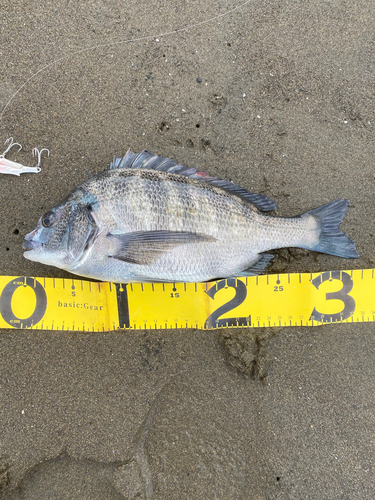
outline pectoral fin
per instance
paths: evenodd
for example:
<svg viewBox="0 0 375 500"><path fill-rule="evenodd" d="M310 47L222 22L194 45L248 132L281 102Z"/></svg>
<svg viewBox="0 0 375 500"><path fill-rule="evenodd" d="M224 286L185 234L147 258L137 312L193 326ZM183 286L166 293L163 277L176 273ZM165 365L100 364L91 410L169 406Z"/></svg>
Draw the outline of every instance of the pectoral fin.
<svg viewBox="0 0 375 500"><path fill-rule="evenodd" d="M153 231L142 231L118 234L114 233L108 233L107 237L112 240L117 240L116 251L111 257L129 263L144 265L148 265L152 263L166 252L171 250L177 246L192 243L214 242L217 239L208 235L190 232L176 232L164 230L157 230Z"/></svg>

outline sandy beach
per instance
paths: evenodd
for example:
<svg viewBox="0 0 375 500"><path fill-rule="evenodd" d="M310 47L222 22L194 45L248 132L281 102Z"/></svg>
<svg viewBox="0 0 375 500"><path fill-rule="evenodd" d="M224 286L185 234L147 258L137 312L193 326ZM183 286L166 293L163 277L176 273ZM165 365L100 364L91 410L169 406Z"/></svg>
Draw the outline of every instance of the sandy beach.
<svg viewBox="0 0 375 500"><path fill-rule="evenodd" d="M375 15L373 1L319 0L224 1L214 0L84 3L61 0L32 3L0 0L0 114L0 144L10 137L24 146L21 152L11 151L8 158L30 166L37 164L31 153L33 147L50 149L50 158L43 157L40 174L1 175L0 233L0 275L17 276L72 277L68 272L26 260L21 249L24 236L35 227L38 219L87 177L85 167L95 174L107 169L113 155L146 149L268 196L279 204L275 216L295 216L341 197L351 201L342 228L356 243L360 258L351 260L300 250L278 250L267 273L319 271L374 268L374 159L375 155L374 46ZM203 330L123 331L90 334L55 331L7 330L0 331L0 498L8 500L217 499L230 500L374 500L375 421L375 326L371 323L282 328Z"/></svg>

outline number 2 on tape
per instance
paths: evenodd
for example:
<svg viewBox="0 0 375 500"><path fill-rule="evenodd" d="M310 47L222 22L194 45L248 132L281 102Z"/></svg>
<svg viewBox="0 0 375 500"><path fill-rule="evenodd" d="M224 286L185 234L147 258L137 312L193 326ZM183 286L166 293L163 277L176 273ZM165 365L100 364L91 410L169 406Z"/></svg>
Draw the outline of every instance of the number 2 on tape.
<svg viewBox="0 0 375 500"><path fill-rule="evenodd" d="M220 316L234 309L243 303L247 296L247 287L243 282L234 278L230 278L218 282L208 290L206 292L209 297L213 299L218 291L226 287L234 288L235 292L236 292L235 297L217 309L206 319L204 327L209 329L210 328L229 326L250 326L250 317L241 317L235 318L235 317L220 319Z"/></svg>

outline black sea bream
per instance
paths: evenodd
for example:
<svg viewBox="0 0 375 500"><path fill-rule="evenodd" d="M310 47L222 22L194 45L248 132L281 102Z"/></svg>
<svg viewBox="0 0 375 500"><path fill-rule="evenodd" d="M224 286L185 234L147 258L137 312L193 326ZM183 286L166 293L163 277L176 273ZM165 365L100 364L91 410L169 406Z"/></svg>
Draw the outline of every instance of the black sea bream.
<svg viewBox="0 0 375 500"><path fill-rule="evenodd" d="M88 179L72 191L67 198L40 218L36 229L27 235L24 243L25 257L30 260L58 267L79 275L104 281L123 282L163 281L168 282L198 282L221 278L259 274L265 269L273 255L262 253L280 247L298 247L348 258L358 258L355 244L338 228L350 203L346 200L337 200L293 218L268 217L262 213L276 208L276 204L265 196L251 193L233 183L214 178L178 164L172 160L144 151L138 154L128 152L124 158L115 157L108 170Z"/></svg>

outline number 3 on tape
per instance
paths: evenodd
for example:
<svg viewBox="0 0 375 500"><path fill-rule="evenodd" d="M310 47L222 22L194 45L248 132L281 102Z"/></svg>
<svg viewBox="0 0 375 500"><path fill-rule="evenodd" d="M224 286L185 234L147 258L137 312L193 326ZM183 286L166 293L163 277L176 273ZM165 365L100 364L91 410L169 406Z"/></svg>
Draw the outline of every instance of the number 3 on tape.
<svg viewBox="0 0 375 500"><path fill-rule="evenodd" d="M348 294L352 291L354 283L350 275L347 272L333 271L331 272L325 272L313 279L312 284L318 289L323 282L335 279L341 281L344 286L338 291L326 293L326 300L339 300L343 302L344 306L343 310L340 312L332 314L322 314L314 308L310 318L312 320L325 323L328 322L335 322L344 320L349 318L355 313L356 305L354 298Z"/></svg>

